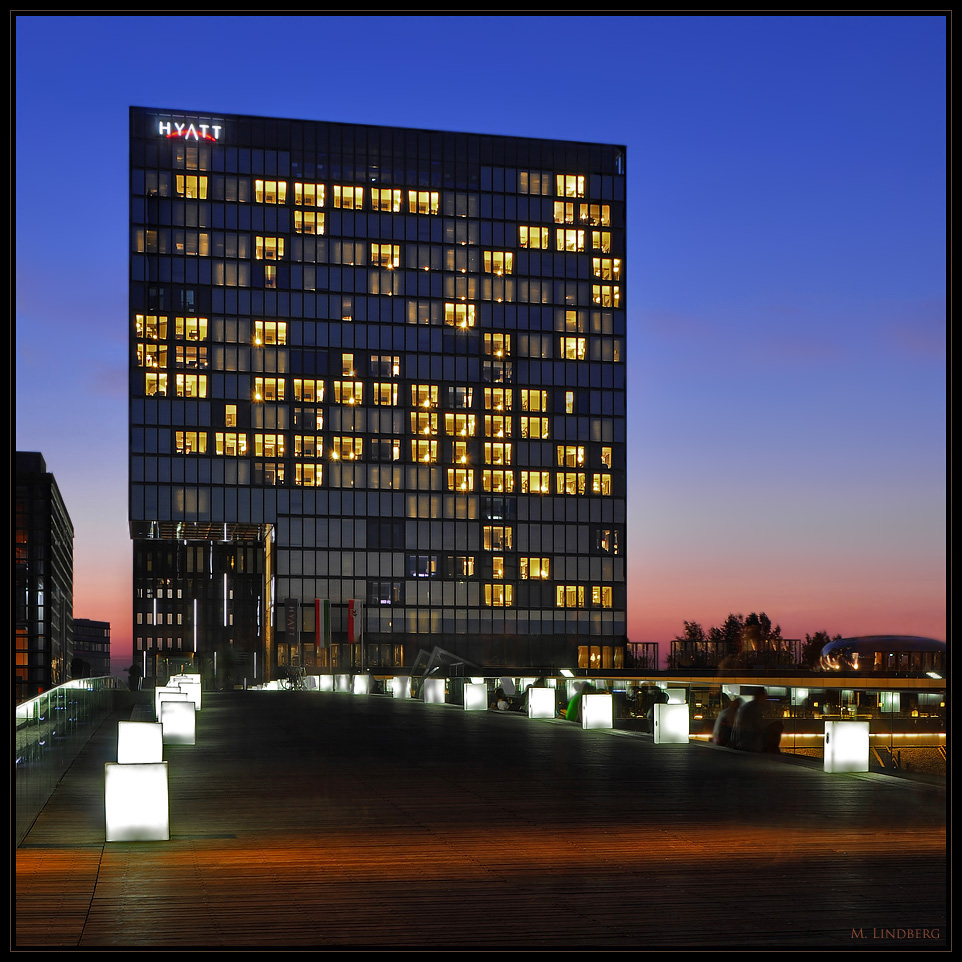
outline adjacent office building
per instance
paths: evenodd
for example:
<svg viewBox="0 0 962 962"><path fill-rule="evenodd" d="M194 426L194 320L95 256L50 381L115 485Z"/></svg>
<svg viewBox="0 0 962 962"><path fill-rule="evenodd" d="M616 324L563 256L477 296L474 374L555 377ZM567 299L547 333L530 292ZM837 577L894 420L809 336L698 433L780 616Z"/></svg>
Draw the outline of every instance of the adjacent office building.
<svg viewBox="0 0 962 962"><path fill-rule="evenodd" d="M103 677L111 674L110 651L110 622L76 618L73 622L73 664L72 677Z"/></svg>
<svg viewBox="0 0 962 962"><path fill-rule="evenodd" d="M136 108L130 111L130 525L134 559L134 654L149 675L190 659L221 682L272 675L292 661L330 669L409 667L420 652L440 648L476 665L516 667L619 667L626 645L626 427L625 149L609 145Z"/></svg>
<svg viewBox="0 0 962 962"><path fill-rule="evenodd" d="M73 527L56 481L40 453L17 451L15 467L14 531L14 584L15 680L17 702L32 697L68 680L73 652Z"/></svg>

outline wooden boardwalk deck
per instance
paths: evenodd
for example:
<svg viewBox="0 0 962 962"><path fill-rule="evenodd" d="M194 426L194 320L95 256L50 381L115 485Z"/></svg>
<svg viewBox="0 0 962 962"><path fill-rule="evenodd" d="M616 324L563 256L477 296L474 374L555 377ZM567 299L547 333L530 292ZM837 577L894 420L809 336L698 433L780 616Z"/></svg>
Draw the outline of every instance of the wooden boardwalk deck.
<svg viewBox="0 0 962 962"><path fill-rule="evenodd" d="M948 944L945 789L879 775L827 775L812 763L784 757L749 756L699 745L658 746L647 736L624 732L585 732L572 723L351 695L275 692L206 693L195 747L168 747L172 838L166 843L103 843L103 763L116 757L116 718L104 726L72 768L16 853L15 947L278 947L541 949L752 948L944 949Z"/></svg>

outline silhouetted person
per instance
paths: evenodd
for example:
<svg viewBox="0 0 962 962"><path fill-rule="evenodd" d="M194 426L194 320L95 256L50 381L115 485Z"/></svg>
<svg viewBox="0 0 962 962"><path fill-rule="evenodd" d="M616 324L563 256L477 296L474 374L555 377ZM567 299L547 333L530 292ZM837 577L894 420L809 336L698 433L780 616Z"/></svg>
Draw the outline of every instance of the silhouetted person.
<svg viewBox="0 0 962 962"><path fill-rule="evenodd" d="M732 739L732 734L737 714L742 702L741 697L737 697L728 703L719 713L713 729L712 741L721 746L728 746Z"/></svg>
<svg viewBox="0 0 962 962"><path fill-rule="evenodd" d="M730 746L742 751L778 753L781 734L783 727L781 721L766 722L764 716L764 706L767 701L767 691L760 687L752 699L743 703L739 708L736 715Z"/></svg>

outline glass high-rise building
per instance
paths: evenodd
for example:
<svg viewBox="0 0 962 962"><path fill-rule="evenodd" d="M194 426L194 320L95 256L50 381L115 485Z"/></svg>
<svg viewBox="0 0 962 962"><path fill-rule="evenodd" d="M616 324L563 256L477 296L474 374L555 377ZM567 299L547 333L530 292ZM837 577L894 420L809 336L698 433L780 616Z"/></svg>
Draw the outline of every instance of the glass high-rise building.
<svg viewBox="0 0 962 962"><path fill-rule="evenodd" d="M130 109L130 524L134 559L134 654L150 676L194 660L217 683L267 675L296 660L325 669L410 666L421 650L441 649L476 665L535 668L619 667L626 644L626 309L625 150L621 146L138 108Z"/></svg>

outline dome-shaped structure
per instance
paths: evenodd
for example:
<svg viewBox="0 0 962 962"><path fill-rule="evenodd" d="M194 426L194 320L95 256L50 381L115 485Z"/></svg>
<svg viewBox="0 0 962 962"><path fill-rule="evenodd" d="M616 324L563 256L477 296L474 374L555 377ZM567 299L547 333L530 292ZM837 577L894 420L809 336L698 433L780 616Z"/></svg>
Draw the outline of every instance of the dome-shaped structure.
<svg viewBox="0 0 962 962"><path fill-rule="evenodd" d="M891 671L915 673L936 672L943 675L945 666L946 642L917 636L879 635L855 637L833 641L823 647L820 658L820 666L823 670L874 671Z"/></svg>

